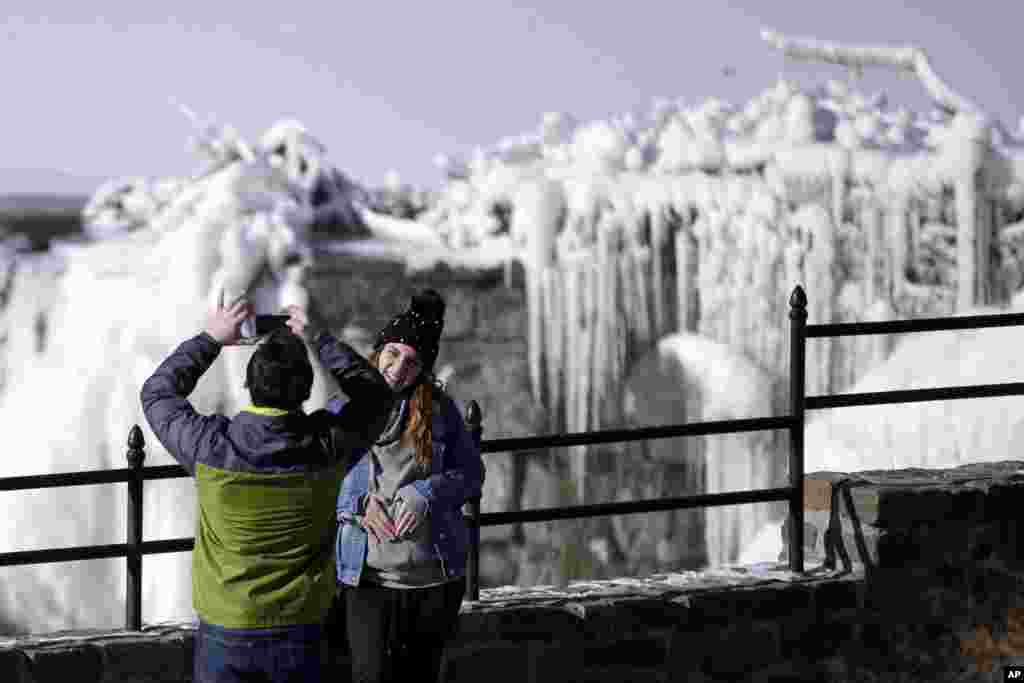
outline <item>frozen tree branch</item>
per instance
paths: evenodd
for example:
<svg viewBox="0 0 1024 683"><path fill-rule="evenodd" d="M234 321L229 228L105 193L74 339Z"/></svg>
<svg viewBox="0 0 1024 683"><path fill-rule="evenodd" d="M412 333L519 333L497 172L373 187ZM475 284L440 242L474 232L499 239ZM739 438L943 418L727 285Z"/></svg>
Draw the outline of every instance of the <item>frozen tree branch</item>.
<svg viewBox="0 0 1024 683"><path fill-rule="evenodd" d="M833 42L801 37L787 37L771 30L762 30L762 39L791 59L832 63L856 69L871 66L891 67L909 72L918 78L927 92L940 108L954 114L959 112L979 114L981 110L972 102L952 89L935 71L923 49L910 46L884 46L844 45Z"/></svg>
<svg viewBox="0 0 1024 683"><path fill-rule="evenodd" d="M178 102L172 98L171 102L189 119L195 130L195 146L212 159L218 168L239 159L249 162L255 160L255 153L232 126L218 128L210 124L204 124L191 108Z"/></svg>

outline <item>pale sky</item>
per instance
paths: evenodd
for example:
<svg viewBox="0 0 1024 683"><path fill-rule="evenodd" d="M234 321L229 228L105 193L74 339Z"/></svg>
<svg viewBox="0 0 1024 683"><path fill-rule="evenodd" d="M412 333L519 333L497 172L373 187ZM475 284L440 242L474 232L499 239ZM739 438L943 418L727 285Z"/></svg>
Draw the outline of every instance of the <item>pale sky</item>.
<svg viewBox="0 0 1024 683"><path fill-rule="evenodd" d="M296 117L327 144L331 159L358 182L378 186L391 168L409 182L436 187L442 177L431 161L436 153L459 155L537 127L545 111L565 111L584 121L648 109L653 97L683 97L691 103L714 95L738 104L772 84L781 72L808 85L845 73L837 69L789 64L760 39L761 28L830 40L878 44L915 44L927 49L936 70L955 88L1015 130L1024 110L1024 81L1018 75L1024 2L1000 0L892 2L883 0L683 2L637 0L604 3L548 0L534 7L487 1L261 3L251 0L177 0L173 3L46 0L4 0L0 41L6 135L0 169L58 169L90 178L131 175L169 176L193 170L196 159L185 147L190 124L170 102L175 97L201 114L235 125L249 139L255 138L279 117ZM886 90L892 100L924 111L928 104L917 81L876 70L865 73L865 91Z"/></svg>

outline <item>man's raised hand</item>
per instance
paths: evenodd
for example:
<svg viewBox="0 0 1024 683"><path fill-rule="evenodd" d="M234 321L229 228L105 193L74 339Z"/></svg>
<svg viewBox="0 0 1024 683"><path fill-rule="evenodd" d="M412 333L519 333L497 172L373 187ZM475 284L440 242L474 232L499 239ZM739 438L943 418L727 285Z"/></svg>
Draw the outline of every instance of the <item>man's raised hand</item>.
<svg viewBox="0 0 1024 683"><path fill-rule="evenodd" d="M326 321L320 313L315 304L311 303L309 307L294 305L287 306L285 310L290 317L286 324L293 333L309 342L313 340L319 332L329 330Z"/></svg>
<svg viewBox="0 0 1024 683"><path fill-rule="evenodd" d="M209 312L206 326L204 331L216 341L225 346L235 344L241 336L240 327L243 321L252 314L252 307L244 297L240 297L225 309L222 290L216 309Z"/></svg>
<svg viewBox="0 0 1024 683"><path fill-rule="evenodd" d="M297 305L289 305L285 309L289 316L286 326L296 335L308 341L311 339L313 331L310 326L309 315L306 309Z"/></svg>

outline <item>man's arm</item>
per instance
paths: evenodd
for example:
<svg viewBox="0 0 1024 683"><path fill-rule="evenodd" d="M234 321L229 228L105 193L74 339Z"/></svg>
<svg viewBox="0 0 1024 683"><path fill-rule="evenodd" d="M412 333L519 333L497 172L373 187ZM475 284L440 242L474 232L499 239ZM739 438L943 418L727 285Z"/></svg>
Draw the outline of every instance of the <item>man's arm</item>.
<svg viewBox="0 0 1024 683"><path fill-rule="evenodd" d="M156 437L164 447L190 474L194 474L199 447L209 448L214 435L220 431L226 419L221 416L205 416L197 413L186 397L193 391L199 379L219 355L221 346L212 336L205 332L182 343L155 371L142 385L140 397L145 416Z"/></svg>
<svg viewBox="0 0 1024 683"><path fill-rule="evenodd" d="M201 448L208 452L213 447L215 437L227 425L227 418L220 416L204 416L197 413L187 399L202 375L216 359L223 345L231 345L238 341L241 322L251 313L251 308L245 298L240 298L225 308L222 293L216 309L209 311L204 332L182 343L157 369L141 388L140 398L145 416L157 438L168 451L190 474L194 474Z"/></svg>
<svg viewBox="0 0 1024 683"><path fill-rule="evenodd" d="M329 371L349 399L335 415L333 428L341 430L339 446L349 451L369 447L383 430L395 401L396 397L379 371L349 345L336 339L329 332L321 331L313 340L312 344L322 365Z"/></svg>
<svg viewBox="0 0 1024 683"><path fill-rule="evenodd" d="M305 308L293 305L286 308L290 316L287 326L296 334L307 340L317 355L320 362L338 383L348 400L339 407L329 407L336 446L350 456L355 450L369 447L386 426L387 418L396 399L380 372L350 346L338 340L328 331L327 322L315 305Z"/></svg>

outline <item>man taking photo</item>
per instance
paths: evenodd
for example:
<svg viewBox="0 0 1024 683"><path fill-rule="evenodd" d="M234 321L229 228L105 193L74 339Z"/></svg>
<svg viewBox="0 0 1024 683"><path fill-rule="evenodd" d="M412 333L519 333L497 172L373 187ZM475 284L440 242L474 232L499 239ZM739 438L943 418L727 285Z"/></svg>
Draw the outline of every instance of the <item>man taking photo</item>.
<svg viewBox="0 0 1024 683"><path fill-rule="evenodd" d="M223 348L240 342L240 325L251 315L251 307L241 299L226 308L220 305L210 313L204 332L182 343L142 385L141 398L144 414L158 440L195 479L197 492L197 521L192 566L193 606L199 617L194 660L194 683L259 680L316 682L322 680L324 620L335 592L333 541L336 533L335 508L340 483L359 452L373 442L383 429L395 399L383 376L354 350L325 331L306 325L307 312L291 306L288 327L275 330L258 344L247 367L245 381L253 403L233 417L199 414L186 399ZM304 337L350 399L340 416L321 410L306 415L301 406L309 396L314 381Z"/></svg>

